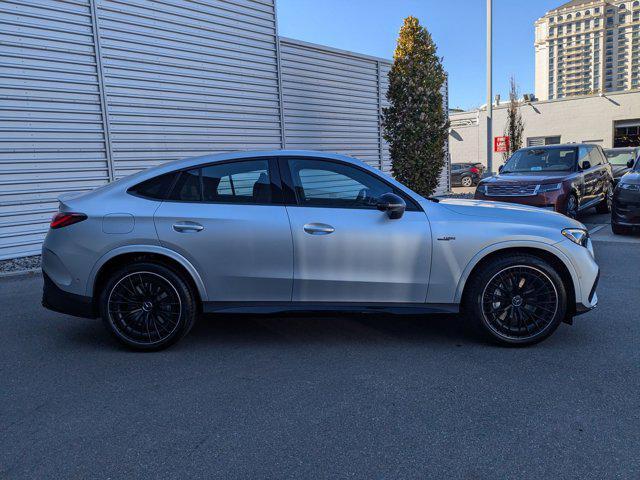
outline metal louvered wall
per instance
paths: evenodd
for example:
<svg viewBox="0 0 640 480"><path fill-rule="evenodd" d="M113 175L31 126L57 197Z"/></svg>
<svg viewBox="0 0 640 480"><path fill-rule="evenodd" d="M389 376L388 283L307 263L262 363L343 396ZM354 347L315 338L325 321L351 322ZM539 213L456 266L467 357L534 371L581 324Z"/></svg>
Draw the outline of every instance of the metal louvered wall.
<svg viewBox="0 0 640 480"><path fill-rule="evenodd" d="M38 253L60 193L89 190L107 182L163 162L196 155L236 150L298 148L337 152L355 156L389 173L390 166L388 147L381 137L380 112L386 101L388 61L284 38L278 41L274 0L1 0L0 5L0 260ZM448 190L448 170L442 186Z"/></svg>
<svg viewBox="0 0 640 480"><path fill-rule="evenodd" d="M106 140L101 105L100 86L94 44L94 31L89 1L48 1L28 2L21 0L3 0L0 4L0 259L38 253L52 215L57 208L57 198L60 193L92 189L109 181Z"/></svg>

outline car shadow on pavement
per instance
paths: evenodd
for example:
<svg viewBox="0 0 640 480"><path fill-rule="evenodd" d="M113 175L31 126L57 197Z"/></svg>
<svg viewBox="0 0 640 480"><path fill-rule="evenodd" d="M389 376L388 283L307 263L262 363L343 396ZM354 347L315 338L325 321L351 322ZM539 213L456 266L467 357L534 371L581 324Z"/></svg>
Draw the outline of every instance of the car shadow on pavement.
<svg viewBox="0 0 640 480"><path fill-rule="evenodd" d="M240 345L245 344L347 344L351 343L364 344L375 344L383 342L433 344L457 344L482 341L472 335L462 318L454 315L438 316L409 316L374 314L357 315L353 314L334 316L307 314L302 316L298 314L286 314L257 316L235 315L208 315L200 319L189 336L189 344L211 345L223 343Z"/></svg>
<svg viewBox="0 0 640 480"><path fill-rule="evenodd" d="M342 345L346 344L373 345L384 343L433 345L446 348L468 344L485 344L482 339L474 335L460 316L454 315L430 316L415 316L372 314L359 315L347 314L336 316L297 313L272 315L206 315L200 318L188 336L170 349L207 349L215 346L240 347L255 345ZM56 327L62 338L78 347L127 351L126 347L119 345L102 324L101 320L85 320L64 318Z"/></svg>

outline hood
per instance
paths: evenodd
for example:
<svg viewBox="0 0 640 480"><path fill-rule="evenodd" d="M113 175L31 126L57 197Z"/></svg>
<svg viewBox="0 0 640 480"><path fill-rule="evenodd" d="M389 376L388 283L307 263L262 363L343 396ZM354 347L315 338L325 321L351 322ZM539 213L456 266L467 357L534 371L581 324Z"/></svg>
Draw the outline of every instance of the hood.
<svg viewBox="0 0 640 480"><path fill-rule="evenodd" d="M612 165L612 171L614 178L618 178L622 177L625 173L630 172L628 171L632 170L625 165Z"/></svg>
<svg viewBox="0 0 640 480"><path fill-rule="evenodd" d="M635 184L640 184L640 172L638 171L630 171L623 175L620 180L620 183Z"/></svg>
<svg viewBox="0 0 640 480"><path fill-rule="evenodd" d="M575 227L580 228L585 228L583 224L578 221L552 211L524 205L500 202L478 200L456 199L442 199L439 204L448 210L461 215L489 218L498 221L531 225L539 225L547 227L555 227L559 229Z"/></svg>
<svg viewBox="0 0 640 480"><path fill-rule="evenodd" d="M481 184L516 184L520 185L529 184L541 184L558 183L564 180L569 172L523 172L521 173L513 173L499 174L483 180L482 179Z"/></svg>

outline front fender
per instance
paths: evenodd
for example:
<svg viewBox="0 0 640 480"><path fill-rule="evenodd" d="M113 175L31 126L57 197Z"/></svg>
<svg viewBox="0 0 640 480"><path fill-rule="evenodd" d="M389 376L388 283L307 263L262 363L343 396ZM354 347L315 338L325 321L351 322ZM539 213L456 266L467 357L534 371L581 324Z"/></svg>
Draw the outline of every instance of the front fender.
<svg viewBox="0 0 640 480"><path fill-rule="evenodd" d="M205 285L196 269L187 259L178 253L165 247L154 245L133 245L120 246L103 255L96 263L93 268L88 279L86 289L87 296L93 296L93 287L98 273L105 264L110 260L120 255L134 253L151 253L165 256L177 262L187 270L195 284L202 301L207 301L208 299Z"/></svg>
<svg viewBox="0 0 640 480"><path fill-rule="evenodd" d="M455 303L461 303L465 286L473 269L488 255L502 250L522 248L526 248L542 250L551 254L558 258L565 266L571 276L577 300L582 298L581 287L578 274L570 258L554 245L547 243L533 240L527 241L518 240L520 241L505 241L492 244L480 251L469 261L460 278L457 287L455 295Z"/></svg>

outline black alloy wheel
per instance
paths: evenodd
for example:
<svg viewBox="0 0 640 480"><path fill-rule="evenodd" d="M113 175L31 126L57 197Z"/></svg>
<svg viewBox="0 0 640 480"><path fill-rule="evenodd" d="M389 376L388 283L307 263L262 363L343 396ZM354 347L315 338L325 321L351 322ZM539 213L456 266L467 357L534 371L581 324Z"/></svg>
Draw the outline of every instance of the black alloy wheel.
<svg viewBox="0 0 640 480"><path fill-rule="evenodd" d="M493 342L509 346L525 346L540 342L553 333L565 317L567 310L567 289L556 267L536 255L515 253L494 257L475 270L467 283L463 300L463 310L474 329Z"/></svg>
<svg viewBox="0 0 640 480"><path fill-rule="evenodd" d="M552 324L558 309L559 302L558 293L551 279L543 272L537 268L525 265L516 265L504 269L495 274L485 287L482 297L482 313L487 324L497 335L515 339L526 339L541 333Z"/></svg>
<svg viewBox="0 0 640 480"><path fill-rule="evenodd" d="M565 215L569 217L574 219L577 218L578 214L578 200L575 194L570 194L567 200L566 210Z"/></svg>
<svg viewBox="0 0 640 480"><path fill-rule="evenodd" d="M139 264L122 269L111 276L103 293L101 304L101 311L103 319L116 338L128 346L139 350L158 350L173 344L189 331L195 320L196 312L194 296L189 285L181 276L164 265L150 264Z"/></svg>

